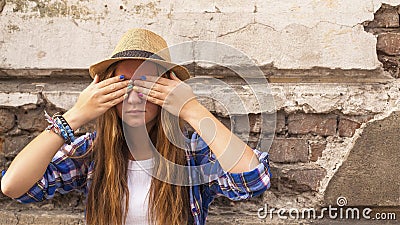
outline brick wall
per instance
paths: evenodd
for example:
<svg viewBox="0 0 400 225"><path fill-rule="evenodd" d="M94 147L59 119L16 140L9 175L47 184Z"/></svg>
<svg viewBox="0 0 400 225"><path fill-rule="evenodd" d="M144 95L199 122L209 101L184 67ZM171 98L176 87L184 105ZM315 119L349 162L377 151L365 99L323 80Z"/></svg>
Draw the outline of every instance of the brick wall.
<svg viewBox="0 0 400 225"><path fill-rule="evenodd" d="M379 61L383 63L383 68L390 73L393 77L398 78L399 76L399 66L400 44L399 21L399 6L392 6L387 4L383 4L381 8L376 12L374 16L374 20L369 22L365 22L365 30L377 36L377 52Z"/></svg>

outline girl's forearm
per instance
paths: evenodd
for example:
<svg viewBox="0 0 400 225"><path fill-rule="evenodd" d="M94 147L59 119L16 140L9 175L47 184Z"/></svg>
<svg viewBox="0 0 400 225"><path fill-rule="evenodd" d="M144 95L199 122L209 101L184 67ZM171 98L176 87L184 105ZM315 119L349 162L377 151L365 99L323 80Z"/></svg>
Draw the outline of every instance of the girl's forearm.
<svg viewBox="0 0 400 225"><path fill-rule="evenodd" d="M194 100L187 103L190 111L183 119L187 121L197 132L207 144L216 156L221 166L225 171L237 173L248 171L255 168L259 163L257 158L252 149L226 127L212 114L202 105L196 100Z"/></svg>
<svg viewBox="0 0 400 225"><path fill-rule="evenodd" d="M43 177L47 167L58 150L64 143L64 139L52 131L43 131L26 146L21 150L12 162L1 181L1 189L4 194L12 198L16 198L19 197L25 193L38 181ZM81 125L76 122L78 118L75 118L67 112L64 117L75 129Z"/></svg>

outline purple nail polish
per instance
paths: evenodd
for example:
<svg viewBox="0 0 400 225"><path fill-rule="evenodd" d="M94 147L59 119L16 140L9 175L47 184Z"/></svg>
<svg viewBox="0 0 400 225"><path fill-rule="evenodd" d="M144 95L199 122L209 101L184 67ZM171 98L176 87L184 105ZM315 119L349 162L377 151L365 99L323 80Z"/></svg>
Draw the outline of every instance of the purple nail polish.
<svg viewBox="0 0 400 225"><path fill-rule="evenodd" d="M143 97L143 94L142 93L138 93L139 98L140 97Z"/></svg>

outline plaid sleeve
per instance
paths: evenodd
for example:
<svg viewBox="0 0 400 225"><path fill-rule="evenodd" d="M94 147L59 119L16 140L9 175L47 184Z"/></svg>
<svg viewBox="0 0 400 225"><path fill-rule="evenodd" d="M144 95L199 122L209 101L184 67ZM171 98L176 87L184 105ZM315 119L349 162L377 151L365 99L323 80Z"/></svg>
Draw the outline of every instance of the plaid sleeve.
<svg viewBox="0 0 400 225"><path fill-rule="evenodd" d="M65 144L59 149L48 166L41 180L40 180L25 194L15 199L16 200L21 203L39 202L44 200L53 198L56 191L64 194L74 190L82 192L86 194L87 192L86 182L89 171L89 164L91 163L83 159L73 159L68 157L73 156L78 156L82 155L92 146L96 133L87 133L75 139L75 141L69 145Z"/></svg>
<svg viewBox="0 0 400 225"><path fill-rule="evenodd" d="M216 159L215 154L211 152L209 147L199 135L191 139L196 142L196 161L201 164L208 164L210 161L214 168L207 173L214 173L218 174L217 178L211 181L205 191L208 191L211 196L224 196L235 201L247 199L259 195L270 188L270 181L271 175L269 163L269 154L266 152L262 152L256 149L252 149L258 158L260 163L253 170L240 173L233 173L224 171Z"/></svg>

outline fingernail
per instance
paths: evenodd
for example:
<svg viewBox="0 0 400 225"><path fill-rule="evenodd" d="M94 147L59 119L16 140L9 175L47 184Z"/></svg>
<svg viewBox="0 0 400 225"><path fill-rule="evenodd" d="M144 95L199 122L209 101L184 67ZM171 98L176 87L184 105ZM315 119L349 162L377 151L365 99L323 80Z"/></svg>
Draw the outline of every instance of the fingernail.
<svg viewBox="0 0 400 225"><path fill-rule="evenodd" d="M128 90L133 88L133 85L131 84L130 83L127 87Z"/></svg>
<svg viewBox="0 0 400 225"><path fill-rule="evenodd" d="M129 80L128 84L132 85L134 81L135 80Z"/></svg>
<svg viewBox="0 0 400 225"><path fill-rule="evenodd" d="M125 93L123 97L125 100L128 96L127 92L126 95Z"/></svg>
<svg viewBox="0 0 400 225"><path fill-rule="evenodd" d="M126 77L124 75L120 75L120 79L122 80Z"/></svg>
<svg viewBox="0 0 400 225"><path fill-rule="evenodd" d="M142 80L146 80L146 76L143 75L139 78Z"/></svg>
<svg viewBox="0 0 400 225"><path fill-rule="evenodd" d="M143 94L142 93L138 93L139 98L140 97L143 97Z"/></svg>
<svg viewBox="0 0 400 225"><path fill-rule="evenodd" d="M138 91L138 87L137 86L133 86L132 89L136 91Z"/></svg>

